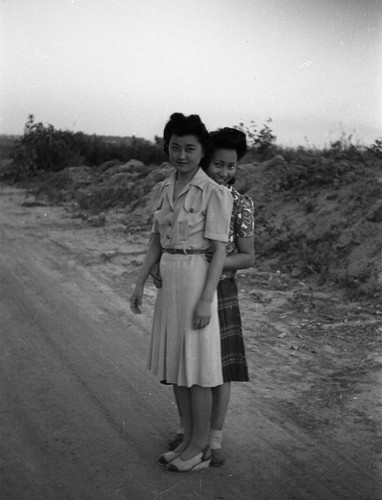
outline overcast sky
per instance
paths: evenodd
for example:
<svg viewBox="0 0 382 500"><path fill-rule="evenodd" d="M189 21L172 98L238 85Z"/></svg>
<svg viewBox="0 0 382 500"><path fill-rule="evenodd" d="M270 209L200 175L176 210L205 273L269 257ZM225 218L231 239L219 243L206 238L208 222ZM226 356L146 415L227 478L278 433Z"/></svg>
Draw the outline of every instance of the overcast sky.
<svg viewBox="0 0 382 500"><path fill-rule="evenodd" d="M29 114L33 114L36 121L52 124L55 128L107 135L135 135L149 139L162 134L165 122L173 111L199 114L209 129L254 121L261 126L269 116L279 144L289 145L306 144L321 146L339 138L342 133L352 134L356 140L369 144L382 135L382 0L1 0L0 8L0 133L20 134Z"/></svg>

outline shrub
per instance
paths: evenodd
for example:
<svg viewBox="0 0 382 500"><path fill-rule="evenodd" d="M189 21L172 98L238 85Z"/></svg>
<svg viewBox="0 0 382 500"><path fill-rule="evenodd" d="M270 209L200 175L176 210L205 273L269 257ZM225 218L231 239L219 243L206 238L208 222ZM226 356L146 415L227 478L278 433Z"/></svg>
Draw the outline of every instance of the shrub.
<svg viewBox="0 0 382 500"><path fill-rule="evenodd" d="M94 136L85 136L83 151L86 164L97 166L112 160L117 160L121 162L125 162L131 159L139 160L146 164L160 164L167 159L162 149L158 144L154 144L142 138L110 138L103 136Z"/></svg>
<svg viewBox="0 0 382 500"><path fill-rule="evenodd" d="M77 134L67 131L56 131L52 125L45 126L41 123L35 123L33 115L29 115L24 130L24 134L21 138L17 140L11 154L18 177L22 177L34 175L39 171L58 171L71 164L81 161L81 150L83 134Z"/></svg>
<svg viewBox="0 0 382 500"><path fill-rule="evenodd" d="M382 136L381 138L377 138L373 144L368 148L367 148L371 153L377 157L377 158L382 159Z"/></svg>
<svg viewBox="0 0 382 500"><path fill-rule="evenodd" d="M269 156L273 149L275 145L276 137L268 124L272 122L271 118L268 118L262 128L259 129L256 124L252 119L249 126L248 126L241 122L236 128L242 131L246 134L247 138L247 142L250 153L254 154L261 160L266 160Z"/></svg>
<svg viewBox="0 0 382 500"><path fill-rule="evenodd" d="M98 166L109 161L116 161L125 162L133 158L141 161L146 164L161 164L166 158L161 146L139 138L117 138L93 135L89 136L81 132L75 133L68 131L57 130L50 124L46 126L42 123L35 123L33 115L29 115L24 130L23 136L17 140L11 153L14 177L16 181L26 177L35 175L41 171L57 172L68 166L76 166L84 164L91 166Z"/></svg>
<svg viewBox="0 0 382 500"><path fill-rule="evenodd" d="M5 160L9 160L12 151L14 147L17 136L11 135L0 135L0 163Z"/></svg>

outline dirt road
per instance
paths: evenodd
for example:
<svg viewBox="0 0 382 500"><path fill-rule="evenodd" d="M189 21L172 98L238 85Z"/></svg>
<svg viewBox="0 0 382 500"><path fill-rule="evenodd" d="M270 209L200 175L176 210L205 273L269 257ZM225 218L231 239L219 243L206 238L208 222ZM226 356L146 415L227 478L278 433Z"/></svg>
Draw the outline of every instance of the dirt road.
<svg viewBox="0 0 382 500"><path fill-rule="evenodd" d="M291 335L291 318L276 313L280 292L256 288L251 294L261 299L256 306L248 293L243 300L251 383L235 385L226 425L224 446L229 458L223 467L182 475L168 473L155 462L177 424L171 389L160 385L145 369L155 289L148 287L145 314L137 318L130 313L127 302L131 281L143 252L142 241L117 231L91 227L69 216L62 207L33 206L18 189L0 186L0 500L157 500L182 499L329 500L333 499L376 500L382 497L380 442L381 434L376 422L381 413L377 404L368 407L372 423L365 420L359 406L357 421L347 407L312 409L306 396L328 367L319 363L330 355L313 356L311 351L282 346L284 328L286 338ZM373 402L380 389L380 371L358 373L358 385L373 383ZM352 385L354 400L369 404L357 386Z"/></svg>

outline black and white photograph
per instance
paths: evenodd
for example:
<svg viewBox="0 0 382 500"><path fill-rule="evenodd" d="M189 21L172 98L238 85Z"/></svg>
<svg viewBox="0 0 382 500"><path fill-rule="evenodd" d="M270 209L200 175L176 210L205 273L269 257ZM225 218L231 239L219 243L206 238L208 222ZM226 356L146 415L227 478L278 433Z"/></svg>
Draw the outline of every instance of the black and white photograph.
<svg viewBox="0 0 382 500"><path fill-rule="evenodd" d="M382 0L0 0L0 500L381 500L382 492Z"/></svg>

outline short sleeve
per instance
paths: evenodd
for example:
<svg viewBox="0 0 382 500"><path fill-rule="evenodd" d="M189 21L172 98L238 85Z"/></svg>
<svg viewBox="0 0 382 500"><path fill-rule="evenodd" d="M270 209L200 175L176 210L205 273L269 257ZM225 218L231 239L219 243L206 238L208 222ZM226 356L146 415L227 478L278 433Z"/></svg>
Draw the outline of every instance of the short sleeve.
<svg viewBox="0 0 382 500"><path fill-rule="evenodd" d="M254 235L254 205L253 201L250 197L241 195L237 202L237 210L235 216L235 227L234 229L236 237L249 237Z"/></svg>
<svg viewBox="0 0 382 500"><path fill-rule="evenodd" d="M152 192L152 214L155 214L156 209L157 209L160 198L162 191L162 182L155 184L153 191ZM151 229L151 233L158 233L157 221L154 216Z"/></svg>
<svg viewBox="0 0 382 500"><path fill-rule="evenodd" d="M210 185L210 190L207 201L206 212L205 232L204 233L205 238L212 240L215 240L223 242L227 242L229 238L229 232L233 201L230 191L223 186Z"/></svg>

